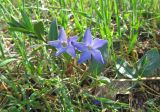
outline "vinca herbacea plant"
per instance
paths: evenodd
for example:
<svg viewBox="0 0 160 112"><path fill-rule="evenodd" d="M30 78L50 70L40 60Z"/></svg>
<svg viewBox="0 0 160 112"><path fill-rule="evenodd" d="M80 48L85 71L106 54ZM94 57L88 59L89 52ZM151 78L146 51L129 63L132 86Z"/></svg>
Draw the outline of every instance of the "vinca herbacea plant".
<svg viewBox="0 0 160 112"><path fill-rule="evenodd" d="M0 0L0 112L134 112L160 112L160 26L160 0ZM101 37L96 37L97 33Z"/></svg>
<svg viewBox="0 0 160 112"><path fill-rule="evenodd" d="M77 42L78 37L76 36L72 36L74 37L67 38L66 34L64 30L64 28L60 29L59 35L57 40L53 41L49 41L48 44L51 46L55 47L57 50L56 54L54 55L57 56L58 56L65 52L69 54L70 55L75 58L76 56L75 49L79 50L82 54L79 59L78 62L80 64L86 61L86 60L90 60L92 56L96 61L97 61L103 64L104 64L104 60L102 55L99 49L100 48L104 45L107 44L107 41L102 39L96 38L94 40L92 39L92 35L89 28L85 30L87 31L85 32L84 37L84 42Z"/></svg>

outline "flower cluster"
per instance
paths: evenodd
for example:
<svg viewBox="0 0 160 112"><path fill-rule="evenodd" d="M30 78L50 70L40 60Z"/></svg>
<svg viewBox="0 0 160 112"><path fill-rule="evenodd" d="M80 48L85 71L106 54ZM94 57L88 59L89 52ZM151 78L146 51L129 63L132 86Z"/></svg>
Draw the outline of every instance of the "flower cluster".
<svg viewBox="0 0 160 112"><path fill-rule="evenodd" d="M70 55L75 58L76 56L75 49L76 49L83 53L82 54L79 60L78 61L79 65L80 64L87 60L91 59L92 56L95 60L104 64L104 61L101 53L99 49L101 47L106 44L107 44L107 41L102 39L96 38L93 40L92 39L92 35L89 29L87 29L84 35L84 42L77 42L78 36L74 36L69 38L68 39L64 30L64 28L62 28L59 33L58 40L53 41L49 41L48 44L51 46L55 47L57 50L56 54L54 55L57 56L58 56L65 52L69 54Z"/></svg>

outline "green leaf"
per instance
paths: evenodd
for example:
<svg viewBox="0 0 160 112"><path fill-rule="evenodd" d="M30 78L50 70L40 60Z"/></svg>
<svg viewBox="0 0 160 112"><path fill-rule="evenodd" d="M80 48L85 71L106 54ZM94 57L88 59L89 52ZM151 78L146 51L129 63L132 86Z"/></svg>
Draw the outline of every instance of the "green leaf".
<svg viewBox="0 0 160 112"><path fill-rule="evenodd" d="M75 14L74 17L75 24L77 28L81 31L82 31L82 25L80 24L78 16Z"/></svg>
<svg viewBox="0 0 160 112"><path fill-rule="evenodd" d="M130 41L128 53L129 53L133 50L134 46L137 41L137 34L133 35L133 36Z"/></svg>
<svg viewBox="0 0 160 112"><path fill-rule="evenodd" d="M93 5L94 3L93 7L98 17L103 20L104 19L102 15L102 13L99 9L98 7L97 9L96 1L93 1Z"/></svg>
<svg viewBox="0 0 160 112"><path fill-rule="evenodd" d="M9 30L14 31L16 31L24 33L33 33L23 28L19 27L10 27Z"/></svg>
<svg viewBox="0 0 160 112"><path fill-rule="evenodd" d="M56 20L53 20L51 24L48 38L49 41L56 40L57 40L58 36L58 31L57 24Z"/></svg>
<svg viewBox="0 0 160 112"><path fill-rule="evenodd" d="M111 82L110 79L104 76L100 76L96 79L98 79L99 85L99 86L103 86Z"/></svg>
<svg viewBox="0 0 160 112"><path fill-rule="evenodd" d="M34 31L33 28L33 26L30 19L24 10L21 10L22 20L22 21L24 25L27 29L28 30L32 32Z"/></svg>
<svg viewBox="0 0 160 112"><path fill-rule="evenodd" d="M154 48L152 49L145 53L145 54L138 62L138 73L139 71L138 76L140 74L144 76L149 76L153 75L155 71L159 68L160 68L160 56L157 48Z"/></svg>
<svg viewBox="0 0 160 112"><path fill-rule="evenodd" d="M103 103L103 104L107 104L110 108L118 109L123 108L128 108L129 105L125 103L123 103L117 102L107 98L103 97L95 97L95 99Z"/></svg>
<svg viewBox="0 0 160 112"><path fill-rule="evenodd" d="M44 26L42 22L41 21L34 24L34 29L35 33L38 37L39 38L43 40L42 36L44 33Z"/></svg>
<svg viewBox="0 0 160 112"><path fill-rule="evenodd" d="M12 58L9 59L5 59L7 60L0 61L0 67L7 65L7 64L16 60L18 59Z"/></svg>
<svg viewBox="0 0 160 112"><path fill-rule="evenodd" d="M13 17L11 17L11 21L7 23L12 27L16 27L25 28L22 24Z"/></svg>
<svg viewBox="0 0 160 112"><path fill-rule="evenodd" d="M8 109L8 111L15 112L21 112L22 111L19 107L18 109L16 105L14 106L10 106ZM16 103L16 102L15 101L15 103Z"/></svg>
<svg viewBox="0 0 160 112"><path fill-rule="evenodd" d="M32 33L34 33L33 26L30 20L25 11L21 10L22 20L21 22L17 21L14 17L11 17L11 21L7 23L11 26L9 29L9 30L14 31L16 31L24 33L29 33L27 34Z"/></svg>
<svg viewBox="0 0 160 112"><path fill-rule="evenodd" d="M79 14L87 18L92 18L91 15L88 14L84 12L80 11L74 11L74 12Z"/></svg>
<svg viewBox="0 0 160 112"><path fill-rule="evenodd" d="M129 78L134 78L136 73L136 71L133 67L129 66L128 62L124 60L120 59L118 59L116 64L116 68L119 72L120 73L125 76Z"/></svg>

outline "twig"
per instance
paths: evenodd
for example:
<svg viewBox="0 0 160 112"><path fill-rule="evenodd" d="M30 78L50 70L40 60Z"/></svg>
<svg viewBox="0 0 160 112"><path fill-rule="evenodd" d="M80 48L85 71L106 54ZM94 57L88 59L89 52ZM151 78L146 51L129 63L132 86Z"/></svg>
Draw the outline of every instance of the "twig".
<svg viewBox="0 0 160 112"><path fill-rule="evenodd" d="M144 78L136 79L138 78L128 79L109 79L113 82L128 82L137 81L141 81L154 80L160 80L160 77L142 77Z"/></svg>

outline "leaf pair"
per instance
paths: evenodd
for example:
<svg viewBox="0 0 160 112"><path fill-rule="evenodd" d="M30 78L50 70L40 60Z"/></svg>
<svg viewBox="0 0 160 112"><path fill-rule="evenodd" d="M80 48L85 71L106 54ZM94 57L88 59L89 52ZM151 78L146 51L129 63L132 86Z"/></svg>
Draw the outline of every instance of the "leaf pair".
<svg viewBox="0 0 160 112"><path fill-rule="evenodd" d="M141 77L144 76L142 77L146 76L150 76L154 74L156 70L160 68L160 56L157 48L154 48L145 53L143 57L137 62L135 67L133 67L129 66L128 62L124 60L120 59L117 60L117 62L116 67L119 72L125 76L129 78L138 78L140 75Z"/></svg>
<svg viewBox="0 0 160 112"><path fill-rule="evenodd" d="M10 26L9 30L14 31L22 32L23 33L27 34L31 37L39 40L43 40L44 41L43 37L41 36L43 36L45 32L44 31L44 26L42 22L40 21L36 23L33 24L31 21L31 20L28 16L24 10L21 10L22 19L21 21L17 21L14 17L11 17L11 21L8 23Z"/></svg>

